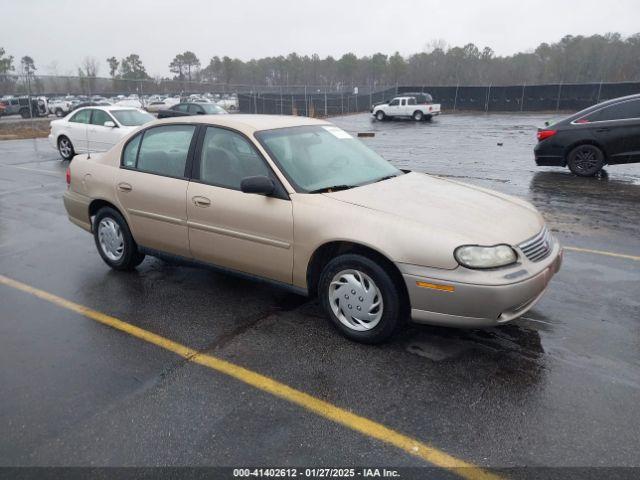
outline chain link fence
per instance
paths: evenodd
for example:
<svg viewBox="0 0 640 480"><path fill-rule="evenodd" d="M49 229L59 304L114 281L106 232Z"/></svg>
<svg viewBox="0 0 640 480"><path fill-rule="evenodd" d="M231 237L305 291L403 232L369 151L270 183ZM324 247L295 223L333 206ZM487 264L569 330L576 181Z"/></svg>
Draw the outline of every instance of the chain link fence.
<svg viewBox="0 0 640 480"><path fill-rule="evenodd" d="M562 84L494 86L440 86L348 87L343 85L325 86L301 85L273 86L237 84L228 84L162 79L127 80L118 78L111 78L34 75L30 76L0 75L0 97L17 97L24 96L52 98L69 95L77 97L101 96L110 98L134 96L142 99L154 95L188 96L210 94L223 97L237 94L239 111L245 113L278 114L312 116L330 116L369 111L373 104L387 100L396 95L413 92L431 93L435 103L441 103L443 111L475 111L488 112L511 111L577 111L604 100L632 94L640 93L640 82L610 83L599 82L579 84Z"/></svg>

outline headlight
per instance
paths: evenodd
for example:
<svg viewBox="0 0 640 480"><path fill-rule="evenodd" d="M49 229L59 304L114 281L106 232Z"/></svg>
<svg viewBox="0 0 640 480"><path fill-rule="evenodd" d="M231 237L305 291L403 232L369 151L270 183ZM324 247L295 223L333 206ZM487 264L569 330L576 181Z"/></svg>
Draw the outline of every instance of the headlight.
<svg viewBox="0 0 640 480"><path fill-rule="evenodd" d="M454 252L454 256L459 263L466 267L474 269L485 269L503 267L515 263L517 259L517 253L508 245L484 246L470 245L458 247Z"/></svg>

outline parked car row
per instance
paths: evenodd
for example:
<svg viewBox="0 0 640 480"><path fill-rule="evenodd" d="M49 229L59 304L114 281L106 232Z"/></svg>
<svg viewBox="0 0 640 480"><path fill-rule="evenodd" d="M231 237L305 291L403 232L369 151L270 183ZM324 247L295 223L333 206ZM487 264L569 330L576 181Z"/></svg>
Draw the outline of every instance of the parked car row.
<svg viewBox="0 0 640 480"><path fill-rule="evenodd" d="M89 106L106 106L111 105L142 108L154 114L162 110L167 110L179 103L195 103L216 105L224 110L235 111L238 107L238 100L235 94L224 95L216 94L204 94L202 95L176 95L172 96L164 95L119 95L108 98L103 96L75 96L53 97L31 96L32 107L30 110L28 97L3 97L0 101L0 115L20 115L24 118L47 116L49 114L62 118L77 109Z"/></svg>

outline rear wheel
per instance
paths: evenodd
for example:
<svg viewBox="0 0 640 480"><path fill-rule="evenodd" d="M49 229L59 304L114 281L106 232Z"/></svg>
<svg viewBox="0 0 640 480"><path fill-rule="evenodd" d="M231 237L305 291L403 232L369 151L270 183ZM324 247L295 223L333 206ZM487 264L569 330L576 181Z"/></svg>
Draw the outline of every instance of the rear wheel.
<svg viewBox="0 0 640 480"><path fill-rule="evenodd" d="M602 169L605 163L605 156L602 150L594 145L584 144L576 147L570 152L567 158L567 164L572 173L585 177L593 176Z"/></svg>
<svg viewBox="0 0 640 480"><path fill-rule="evenodd" d="M376 112L376 119L379 121L384 121L386 117L384 112L381 110L380 110Z"/></svg>
<svg viewBox="0 0 640 480"><path fill-rule="evenodd" d="M61 156L65 160L71 160L75 154L73 146L69 138L65 136L61 136L58 140L58 149Z"/></svg>
<svg viewBox="0 0 640 480"><path fill-rule="evenodd" d="M422 121L424 116L422 112L418 110L417 110L413 113L412 118L415 121Z"/></svg>
<svg viewBox="0 0 640 480"><path fill-rule="evenodd" d="M401 290L392 277L384 268L370 258L356 254L343 254L331 260L322 271L319 283L319 297L325 311L333 324L343 335L352 340L371 344L383 342L389 338L400 328L404 321L404 309L401 303Z"/></svg>
<svg viewBox="0 0 640 480"><path fill-rule="evenodd" d="M126 222L119 212L112 208L108 207L103 207L96 215L93 224L94 239L99 253L103 260L112 268L116 270L132 270L144 260L145 255L140 253Z"/></svg>

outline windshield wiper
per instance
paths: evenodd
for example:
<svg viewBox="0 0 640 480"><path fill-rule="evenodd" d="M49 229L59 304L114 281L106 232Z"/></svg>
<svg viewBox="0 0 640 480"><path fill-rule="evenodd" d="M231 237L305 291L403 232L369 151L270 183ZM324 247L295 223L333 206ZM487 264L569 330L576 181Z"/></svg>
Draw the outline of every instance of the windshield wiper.
<svg viewBox="0 0 640 480"><path fill-rule="evenodd" d="M351 188L353 188L358 185L336 185L332 186L329 186L309 191L308 193L316 193L331 192L350 189Z"/></svg>

